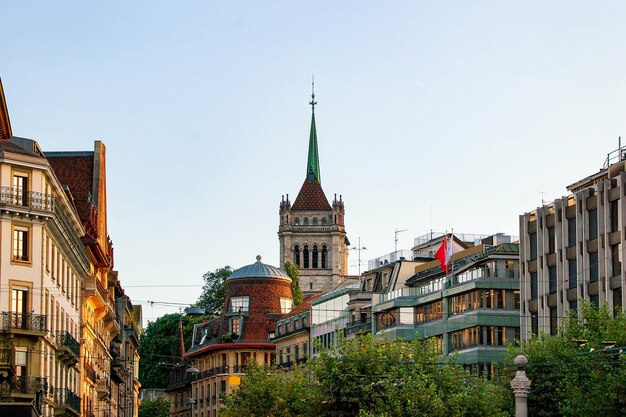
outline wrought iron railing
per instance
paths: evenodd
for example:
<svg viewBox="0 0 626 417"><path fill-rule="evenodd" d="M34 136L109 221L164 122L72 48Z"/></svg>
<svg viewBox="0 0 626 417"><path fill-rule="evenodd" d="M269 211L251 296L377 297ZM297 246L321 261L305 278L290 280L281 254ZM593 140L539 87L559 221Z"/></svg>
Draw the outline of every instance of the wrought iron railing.
<svg viewBox="0 0 626 417"><path fill-rule="evenodd" d="M47 382L46 378L18 376L14 376L0 383L0 395L17 394L36 394L38 390L47 391Z"/></svg>
<svg viewBox="0 0 626 417"><path fill-rule="evenodd" d="M77 356L80 356L80 344L69 332L65 331L57 331L56 338L56 343L60 346L64 346L66 347Z"/></svg>
<svg viewBox="0 0 626 417"><path fill-rule="evenodd" d="M47 317L44 315L35 314L31 312L23 313L2 312L2 325L4 330L12 329L16 329L40 332L45 333L47 330Z"/></svg>
<svg viewBox="0 0 626 417"><path fill-rule="evenodd" d="M234 372L237 373L245 373L247 368L247 364L242 364L240 365L234 365Z"/></svg>
<svg viewBox="0 0 626 417"><path fill-rule="evenodd" d="M57 389L54 395L54 402L60 405L65 405L71 408L80 414L80 404L81 400L79 396L70 390L66 388Z"/></svg>
<svg viewBox="0 0 626 417"><path fill-rule="evenodd" d="M53 211L54 207L54 200L52 195L38 192L26 191L17 188L7 187L0 187L0 204L2 204L17 207L28 207L34 209L48 211Z"/></svg>
<svg viewBox="0 0 626 417"><path fill-rule="evenodd" d="M11 348L9 347L1 347L0 350L0 366L12 366L13 353Z"/></svg>

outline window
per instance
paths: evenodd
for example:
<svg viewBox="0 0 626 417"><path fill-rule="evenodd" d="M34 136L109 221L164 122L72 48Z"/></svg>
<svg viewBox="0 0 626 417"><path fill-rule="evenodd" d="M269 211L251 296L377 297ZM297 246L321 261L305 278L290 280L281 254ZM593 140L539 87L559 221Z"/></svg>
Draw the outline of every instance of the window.
<svg viewBox="0 0 626 417"><path fill-rule="evenodd" d="M570 289L578 287L577 286L577 260L575 259L570 259L572 260L568 260L569 280L569 287Z"/></svg>
<svg viewBox="0 0 626 417"><path fill-rule="evenodd" d="M536 313L531 313L531 332L534 336L538 336L538 314Z"/></svg>
<svg viewBox="0 0 626 417"><path fill-rule="evenodd" d="M15 288L15 286L12 290L11 305L11 310L13 313L20 314L28 312L28 289L24 288Z"/></svg>
<svg viewBox="0 0 626 417"><path fill-rule="evenodd" d="M530 256L529 260L535 260L537 257L537 234L532 232L529 236Z"/></svg>
<svg viewBox="0 0 626 417"><path fill-rule="evenodd" d="M589 278L590 282L596 282L598 281L599 271L598 256L598 252L597 251L595 252L589 253L589 268L590 274L589 272L590 277Z"/></svg>
<svg viewBox="0 0 626 417"><path fill-rule="evenodd" d="M15 348L15 361L16 375L19 377L25 377L27 374L27 348Z"/></svg>
<svg viewBox="0 0 626 417"><path fill-rule="evenodd" d="M326 245L322 245L321 262L321 268L327 268L327 259L328 255L327 251L327 247Z"/></svg>
<svg viewBox="0 0 626 417"><path fill-rule="evenodd" d="M297 216L294 220L294 224L296 225L300 225L300 220Z"/></svg>
<svg viewBox="0 0 626 417"><path fill-rule="evenodd" d="M578 301L576 300L572 300L574 301L569 301L569 309L577 313L578 309Z"/></svg>
<svg viewBox="0 0 626 417"><path fill-rule="evenodd" d="M610 202L610 230L611 232L615 232L619 230L619 211L618 200L617 200Z"/></svg>
<svg viewBox="0 0 626 417"><path fill-rule="evenodd" d="M549 311L550 317L550 335L556 335L557 333L558 324L557 313L557 308L555 307L550 307L550 313Z"/></svg>
<svg viewBox="0 0 626 417"><path fill-rule="evenodd" d="M588 218L589 224L588 228L589 232L589 240L597 239L598 235L597 216L597 209L593 209L588 211Z"/></svg>
<svg viewBox="0 0 626 417"><path fill-rule="evenodd" d="M13 260L20 261L29 261L29 229L26 227L18 226L14 226L13 231Z"/></svg>
<svg viewBox="0 0 626 417"><path fill-rule="evenodd" d="M556 266L550 266L548 271L549 273L549 294L553 294L557 292L557 273Z"/></svg>
<svg viewBox="0 0 626 417"><path fill-rule="evenodd" d="M590 295L590 299L591 303L596 307L594 308L599 308L599 295L597 294L593 295Z"/></svg>
<svg viewBox="0 0 626 417"><path fill-rule="evenodd" d="M280 298L281 312L282 314L286 314L290 312L291 311L293 306L293 302L291 299L287 298L281 298L283 297Z"/></svg>
<svg viewBox="0 0 626 417"><path fill-rule="evenodd" d="M239 296L237 297L231 297L230 302L230 306L229 313L248 313L249 309L249 296Z"/></svg>
<svg viewBox="0 0 626 417"><path fill-rule="evenodd" d="M308 217L304 217L303 222L304 225L308 225L309 223Z"/></svg>
<svg viewBox="0 0 626 417"><path fill-rule="evenodd" d="M299 245L295 245L294 248L294 262L296 265L296 266L300 267L300 249Z"/></svg>
<svg viewBox="0 0 626 417"><path fill-rule="evenodd" d="M313 225L318 225L318 219L317 217L313 217L312 222Z"/></svg>
<svg viewBox="0 0 626 417"><path fill-rule="evenodd" d="M614 317L617 315L620 310L622 310L622 289L618 288L613 290L613 299Z"/></svg>
<svg viewBox="0 0 626 417"><path fill-rule="evenodd" d="M327 223L327 219L326 217L322 217L321 219L321 223L322 225L326 225Z"/></svg>
<svg viewBox="0 0 626 417"><path fill-rule="evenodd" d="M413 324L413 309L409 307L403 307L399 309L399 318L400 324Z"/></svg>
<svg viewBox="0 0 626 417"><path fill-rule="evenodd" d="M576 244L576 217L567 219L568 229L568 247L574 247Z"/></svg>
<svg viewBox="0 0 626 417"><path fill-rule="evenodd" d="M232 334L239 335L240 333L240 319L238 318L232 318L230 321L230 330Z"/></svg>
<svg viewBox="0 0 626 417"><path fill-rule="evenodd" d="M532 272L530 275L531 296L531 300L534 300L538 298L538 279L537 272Z"/></svg>
<svg viewBox="0 0 626 417"><path fill-rule="evenodd" d="M548 230L548 253L550 254L555 253L555 227L549 227Z"/></svg>
<svg viewBox="0 0 626 417"><path fill-rule="evenodd" d="M516 310L520 310L520 292L519 290L515 290L513 291L514 299L514 309Z"/></svg>
<svg viewBox="0 0 626 417"><path fill-rule="evenodd" d="M309 267L309 249L308 245L304 245L303 252L303 268L308 269Z"/></svg>
<svg viewBox="0 0 626 417"><path fill-rule="evenodd" d="M318 246L316 245L313 246L312 257L312 268L317 269L318 267Z"/></svg>
<svg viewBox="0 0 626 417"><path fill-rule="evenodd" d="M611 246L612 268L612 276L620 276L621 274L621 262L620 257L621 253L620 248L620 244L616 244Z"/></svg>
<svg viewBox="0 0 626 417"><path fill-rule="evenodd" d="M14 204L21 206L28 206L28 174L14 174L13 179L13 200Z"/></svg>

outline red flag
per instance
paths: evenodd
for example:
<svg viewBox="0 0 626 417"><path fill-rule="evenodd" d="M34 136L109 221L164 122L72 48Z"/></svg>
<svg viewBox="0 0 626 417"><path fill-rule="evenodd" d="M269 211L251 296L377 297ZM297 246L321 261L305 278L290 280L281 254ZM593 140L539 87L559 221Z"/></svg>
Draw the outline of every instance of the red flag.
<svg viewBox="0 0 626 417"><path fill-rule="evenodd" d="M448 272L448 264L451 252L448 248L448 239L446 235L441 246L435 254L435 259L439 260L441 269L447 274Z"/></svg>

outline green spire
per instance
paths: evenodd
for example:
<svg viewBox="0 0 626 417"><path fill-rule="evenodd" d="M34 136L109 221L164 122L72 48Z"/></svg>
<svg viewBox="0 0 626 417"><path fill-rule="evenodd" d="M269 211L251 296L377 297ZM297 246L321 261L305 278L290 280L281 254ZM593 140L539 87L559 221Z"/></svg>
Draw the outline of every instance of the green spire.
<svg viewBox="0 0 626 417"><path fill-rule="evenodd" d="M310 134L308 155L307 170L307 179L311 179L315 178L321 185L321 179L319 163L319 159L317 139L317 134L316 130L314 109L316 104L314 90L314 81L312 85L313 86L312 95L312 101L309 103L312 107L312 117Z"/></svg>

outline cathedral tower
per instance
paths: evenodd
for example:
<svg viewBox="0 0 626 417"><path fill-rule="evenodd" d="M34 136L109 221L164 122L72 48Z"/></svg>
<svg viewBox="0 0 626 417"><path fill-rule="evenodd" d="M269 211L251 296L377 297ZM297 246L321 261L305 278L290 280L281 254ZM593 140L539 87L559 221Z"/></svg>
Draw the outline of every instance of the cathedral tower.
<svg viewBox="0 0 626 417"><path fill-rule="evenodd" d="M348 273L348 241L345 230L344 217L344 204L341 196L337 199L336 193L331 207L321 186L321 180L314 109L316 104L314 92L311 100L312 115L306 175L304 182L292 206L288 194L282 198L279 211L280 221L278 234L280 243L280 266L290 260L300 268L300 285L304 293L327 291L344 279Z"/></svg>

